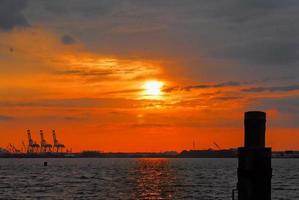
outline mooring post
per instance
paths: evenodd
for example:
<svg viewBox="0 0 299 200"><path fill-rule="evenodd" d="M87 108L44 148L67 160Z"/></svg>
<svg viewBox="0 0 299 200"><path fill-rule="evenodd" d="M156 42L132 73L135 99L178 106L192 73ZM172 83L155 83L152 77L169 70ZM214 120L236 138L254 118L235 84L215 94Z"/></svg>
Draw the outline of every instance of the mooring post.
<svg viewBox="0 0 299 200"><path fill-rule="evenodd" d="M265 145L266 119L266 113L258 111L251 111L245 113L244 126L245 124L245 138L244 147L238 148L238 182L237 187L239 200L271 200L271 180L272 176L271 159L271 148L266 148Z"/></svg>

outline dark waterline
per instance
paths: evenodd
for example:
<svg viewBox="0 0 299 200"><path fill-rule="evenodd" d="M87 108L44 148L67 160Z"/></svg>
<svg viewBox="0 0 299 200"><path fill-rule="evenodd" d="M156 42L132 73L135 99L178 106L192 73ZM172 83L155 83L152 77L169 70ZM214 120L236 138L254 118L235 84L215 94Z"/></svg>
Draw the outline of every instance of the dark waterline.
<svg viewBox="0 0 299 200"><path fill-rule="evenodd" d="M150 158L134 159L122 158L124 159L110 158L103 159L95 158L83 158L65 159L61 158L51 159L0 159L0 199L73 199L75 198L82 199L181 199L222 200L231 198L231 191L236 185L236 177L237 159L205 159L201 158L185 159ZM299 199L299 159L273 159L273 170L272 188L273 200L284 199ZM45 160L49 166L44 166Z"/></svg>

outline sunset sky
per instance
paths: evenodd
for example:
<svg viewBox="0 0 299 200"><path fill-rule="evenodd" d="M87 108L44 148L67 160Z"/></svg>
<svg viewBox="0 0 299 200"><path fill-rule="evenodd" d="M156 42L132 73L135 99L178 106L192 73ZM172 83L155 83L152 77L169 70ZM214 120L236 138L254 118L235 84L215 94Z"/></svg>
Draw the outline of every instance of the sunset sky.
<svg viewBox="0 0 299 200"><path fill-rule="evenodd" d="M299 149L299 2L295 0L250 1L230 0L213 1L194 0L38 0L0 0L0 147L6 147L10 142L20 149L22 141L27 142L26 130L30 128L35 141L39 142L39 130L43 128L47 140L52 143L51 130L55 129L59 140L74 151L89 150L99 150L108 152L161 151L191 149L194 140L197 149L217 148L213 145L214 141L222 148L233 148L243 145L243 112L250 110L262 110L268 113L267 145L272 146L274 150Z"/></svg>

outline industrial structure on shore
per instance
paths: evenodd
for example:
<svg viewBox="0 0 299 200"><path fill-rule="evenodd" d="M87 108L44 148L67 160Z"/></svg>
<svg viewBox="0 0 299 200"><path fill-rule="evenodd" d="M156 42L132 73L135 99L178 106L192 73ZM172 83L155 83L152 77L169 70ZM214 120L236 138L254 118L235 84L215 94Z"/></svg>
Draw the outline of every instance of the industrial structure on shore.
<svg viewBox="0 0 299 200"><path fill-rule="evenodd" d="M4 151L11 153L26 153L30 154L47 153L63 153L65 148L65 145L59 142L56 136L56 134L55 130L52 130L53 143L51 144L46 141L43 130L40 130L40 143L38 143L32 138L31 131L29 130L27 130L27 134L28 140L27 146L24 142L22 142L23 148L22 150L17 149L14 145L10 144L8 145L6 149L2 149L2 152L6 152Z"/></svg>
<svg viewBox="0 0 299 200"><path fill-rule="evenodd" d="M45 139L43 130L40 130L40 144L39 144L33 140L31 134L30 130L27 130L28 140L28 144L26 148L26 152L29 153L40 153L57 152L55 153L63 152L65 145L59 142L57 139L55 130L52 130L53 144L53 145L47 142Z"/></svg>

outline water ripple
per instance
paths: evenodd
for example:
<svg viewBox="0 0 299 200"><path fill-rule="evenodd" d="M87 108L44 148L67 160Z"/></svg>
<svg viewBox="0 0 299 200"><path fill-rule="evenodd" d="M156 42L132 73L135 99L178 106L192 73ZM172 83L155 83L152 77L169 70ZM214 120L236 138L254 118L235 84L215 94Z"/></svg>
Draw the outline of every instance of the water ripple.
<svg viewBox="0 0 299 200"><path fill-rule="evenodd" d="M122 199L126 200L139 199L160 199L165 200L186 199L217 200L230 199L231 191L236 185L236 177L237 159L102 159L83 158L79 159L0 159L0 199L107 199L115 200ZM273 200L284 199L298 199L299 195L299 160L291 159L274 159L273 164L272 194ZM43 166L44 161L48 161L48 167Z"/></svg>

